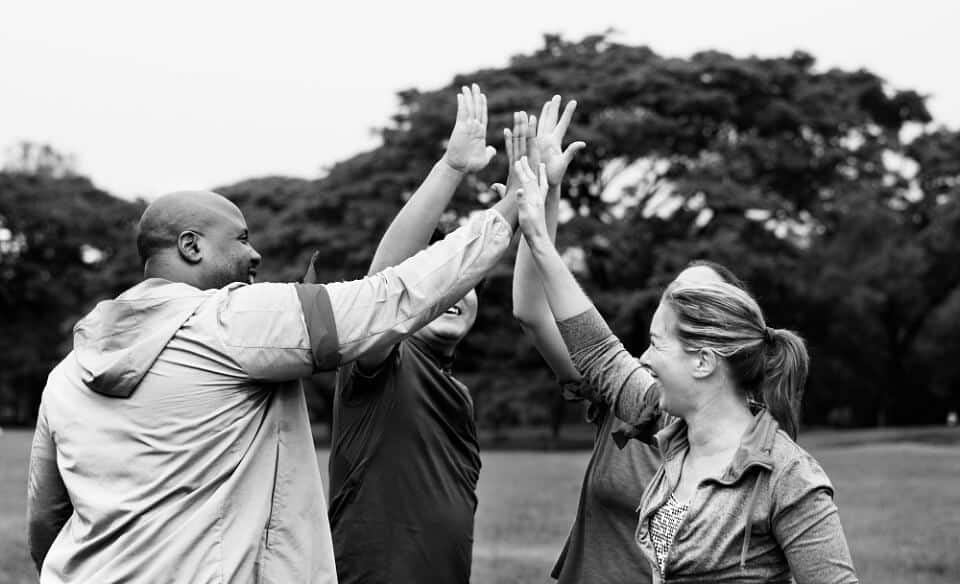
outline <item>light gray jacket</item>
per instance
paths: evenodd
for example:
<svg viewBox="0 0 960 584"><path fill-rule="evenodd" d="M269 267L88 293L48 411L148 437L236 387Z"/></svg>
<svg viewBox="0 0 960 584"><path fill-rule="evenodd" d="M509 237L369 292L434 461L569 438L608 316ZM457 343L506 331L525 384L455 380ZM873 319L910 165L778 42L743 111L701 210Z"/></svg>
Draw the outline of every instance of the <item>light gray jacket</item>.
<svg viewBox="0 0 960 584"><path fill-rule="evenodd" d="M391 345L423 326L470 290L504 253L511 241L511 227L494 209L475 216L448 237L398 265L358 281L327 284L236 284L217 290L200 290L182 283L151 278L99 306L76 326L74 350L52 371L44 391L32 449L28 483L28 545L44 584L68 582L308 583L335 584L337 580L324 491L314 449L303 390L296 379L356 359L366 351Z"/></svg>

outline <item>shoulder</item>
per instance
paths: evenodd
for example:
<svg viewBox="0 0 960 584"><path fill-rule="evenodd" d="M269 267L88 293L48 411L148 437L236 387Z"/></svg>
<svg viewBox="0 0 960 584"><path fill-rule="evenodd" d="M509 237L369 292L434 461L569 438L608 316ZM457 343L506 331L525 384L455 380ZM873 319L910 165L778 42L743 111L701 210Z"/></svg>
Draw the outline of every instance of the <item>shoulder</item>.
<svg viewBox="0 0 960 584"><path fill-rule="evenodd" d="M398 370L402 361L409 358L404 356L410 351L406 340L401 340L393 349L384 361L371 369L363 368L357 360L340 366L337 370L336 383L336 390L346 405L355 405L379 394L397 377Z"/></svg>
<svg viewBox="0 0 960 584"><path fill-rule="evenodd" d="M269 311L285 309L294 304L299 304L296 291L296 285L287 283L258 283L254 284L234 283L213 292L213 301L221 306L234 310L264 310Z"/></svg>
<svg viewBox="0 0 960 584"><path fill-rule="evenodd" d="M799 445L794 442L784 431L778 430L772 447L773 469L771 477L772 493L777 501L783 505L789 505L810 493L820 490L824 490L832 497L834 491L833 486L828 476L820 464L812 455Z"/></svg>
<svg viewBox="0 0 960 584"><path fill-rule="evenodd" d="M227 332L229 338L248 337L255 339L273 336L284 331L295 330L298 334L306 332L306 324L303 310L294 285L279 283L267 283L249 284L235 283L215 291L206 306L199 309L198 313L205 313L206 322Z"/></svg>

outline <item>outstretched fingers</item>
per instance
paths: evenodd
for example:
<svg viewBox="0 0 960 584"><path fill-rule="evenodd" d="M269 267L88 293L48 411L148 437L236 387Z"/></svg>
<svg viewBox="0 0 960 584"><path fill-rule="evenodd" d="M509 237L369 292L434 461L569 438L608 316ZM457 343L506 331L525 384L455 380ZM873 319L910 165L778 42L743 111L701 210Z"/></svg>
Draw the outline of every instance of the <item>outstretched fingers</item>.
<svg viewBox="0 0 960 584"><path fill-rule="evenodd" d="M462 93L457 93L457 105L456 122L458 123L465 122L467 119L466 107Z"/></svg>
<svg viewBox="0 0 960 584"><path fill-rule="evenodd" d="M577 102L574 100L569 101L564 109L563 113L556 125L556 129L561 139L565 135L577 106Z"/></svg>
<svg viewBox="0 0 960 584"><path fill-rule="evenodd" d="M470 89L466 86L461 86L461 95L462 95L465 108L465 112L466 116L465 119L469 120L474 118L474 104L473 95Z"/></svg>
<svg viewBox="0 0 960 584"><path fill-rule="evenodd" d="M538 121L536 116L530 116L527 125L527 141L526 150L527 154L530 158L530 165L534 168L538 165L541 160L539 142L537 131Z"/></svg>
<svg viewBox="0 0 960 584"><path fill-rule="evenodd" d="M543 189L542 185L546 184L545 175L545 168L543 164L538 164L538 171L535 171L531 168L528 157L524 156L515 165L518 176L521 180L524 190L533 189L540 195ZM543 168L543 174L538 176L540 168ZM535 193L526 192L528 196ZM541 175L543 178L543 182L541 182Z"/></svg>
<svg viewBox="0 0 960 584"><path fill-rule="evenodd" d="M513 131L514 147L514 160L518 160L527 153L526 146L527 148L526 135L527 129L526 112L514 112L514 127Z"/></svg>
<svg viewBox="0 0 960 584"><path fill-rule="evenodd" d="M485 133L488 122L488 114L487 99L485 94L481 93L480 96L480 123Z"/></svg>

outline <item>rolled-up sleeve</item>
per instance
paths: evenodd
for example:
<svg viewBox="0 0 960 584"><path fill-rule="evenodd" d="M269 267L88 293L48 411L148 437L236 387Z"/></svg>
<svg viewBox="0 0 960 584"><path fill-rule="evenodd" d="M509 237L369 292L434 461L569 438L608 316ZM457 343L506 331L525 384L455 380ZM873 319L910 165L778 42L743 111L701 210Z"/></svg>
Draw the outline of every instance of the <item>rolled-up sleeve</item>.
<svg viewBox="0 0 960 584"><path fill-rule="evenodd" d="M27 501L27 537L29 552L39 573L46 555L57 536L73 512L73 508L58 468L56 449L48 424L44 405L41 404L31 450L28 474Z"/></svg>
<svg viewBox="0 0 960 584"><path fill-rule="evenodd" d="M471 216L467 223L443 239L401 263L360 280L326 284L325 288L337 338L337 365L353 361L371 349L391 346L431 321L469 292L499 260L510 245L512 234L511 225L493 209ZM328 358L319 358L324 362L330 363Z"/></svg>
<svg viewBox="0 0 960 584"><path fill-rule="evenodd" d="M636 436L648 442L660 425L655 422L660 418L659 399L659 390L653 377L623 346L594 307L576 316L557 323L558 327L570 354L573 364L586 381L580 385L580 390L588 393L581 396L589 400L608 404L616 417L633 426L648 429L649 436Z"/></svg>

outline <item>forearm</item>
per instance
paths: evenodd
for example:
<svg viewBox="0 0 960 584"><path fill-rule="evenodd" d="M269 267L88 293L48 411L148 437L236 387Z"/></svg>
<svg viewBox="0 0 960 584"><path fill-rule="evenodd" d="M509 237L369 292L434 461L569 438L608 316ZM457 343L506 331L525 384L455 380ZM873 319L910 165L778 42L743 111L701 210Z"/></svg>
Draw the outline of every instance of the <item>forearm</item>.
<svg viewBox="0 0 960 584"><path fill-rule="evenodd" d="M660 417L659 402L659 392L655 387L655 380L623 346L610 330L596 309L592 307L578 315L559 322L558 328L569 352L572 363L584 379L584 387L592 394L587 398L610 405L614 415L629 424L655 429L657 425L650 422Z"/></svg>
<svg viewBox="0 0 960 584"><path fill-rule="evenodd" d="M55 448L46 431L44 419L40 418L33 442L28 473L27 504L27 538L28 550L39 573L46 556L55 539L72 514L73 508L57 467Z"/></svg>
<svg viewBox="0 0 960 584"><path fill-rule="evenodd" d="M520 240L515 266L512 292L515 317L527 326L539 325L544 322L554 323L554 319L546 299L538 270L531 255L530 247L524 238ZM545 219L548 234L551 241L555 243L556 235L559 200L559 187L552 187L545 203Z"/></svg>
<svg viewBox="0 0 960 584"><path fill-rule="evenodd" d="M531 339L538 351L561 383L580 380L581 376L573 365L559 332L546 298L537 268L530 254L530 250L526 240L521 238L515 265L512 292L515 318L520 322L525 332ZM545 214L547 229L551 240L555 240L559 199L559 187L554 187L548 195L545 207Z"/></svg>
<svg viewBox="0 0 960 584"><path fill-rule="evenodd" d="M443 212L461 181L465 173L454 169L444 160L440 160L434 166L426 178L393 220L379 243L368 273L372 274L399 263L418 252L426 246Z"/></svg>
<svg viewBox="0 0 960 584"><path fill-rule="evenodd" d="M584 292L566 265L553 243L549 240L539 239L530 240L526 238L531 257L536 267L545 297L555 320L559 322L573 317L593 308L593 304Z"/></svg>
<svg viewBox="0 0 960 584"><path fill-rule="evenodd" d="M472 289L499 260L510 244L516 213L514 208L512 224L495 208L473 217L464 225L440 241L399 264L360 280L325 285L337 331L339 363L352 361L369 351L391 346L432 320Z"/></svg>

